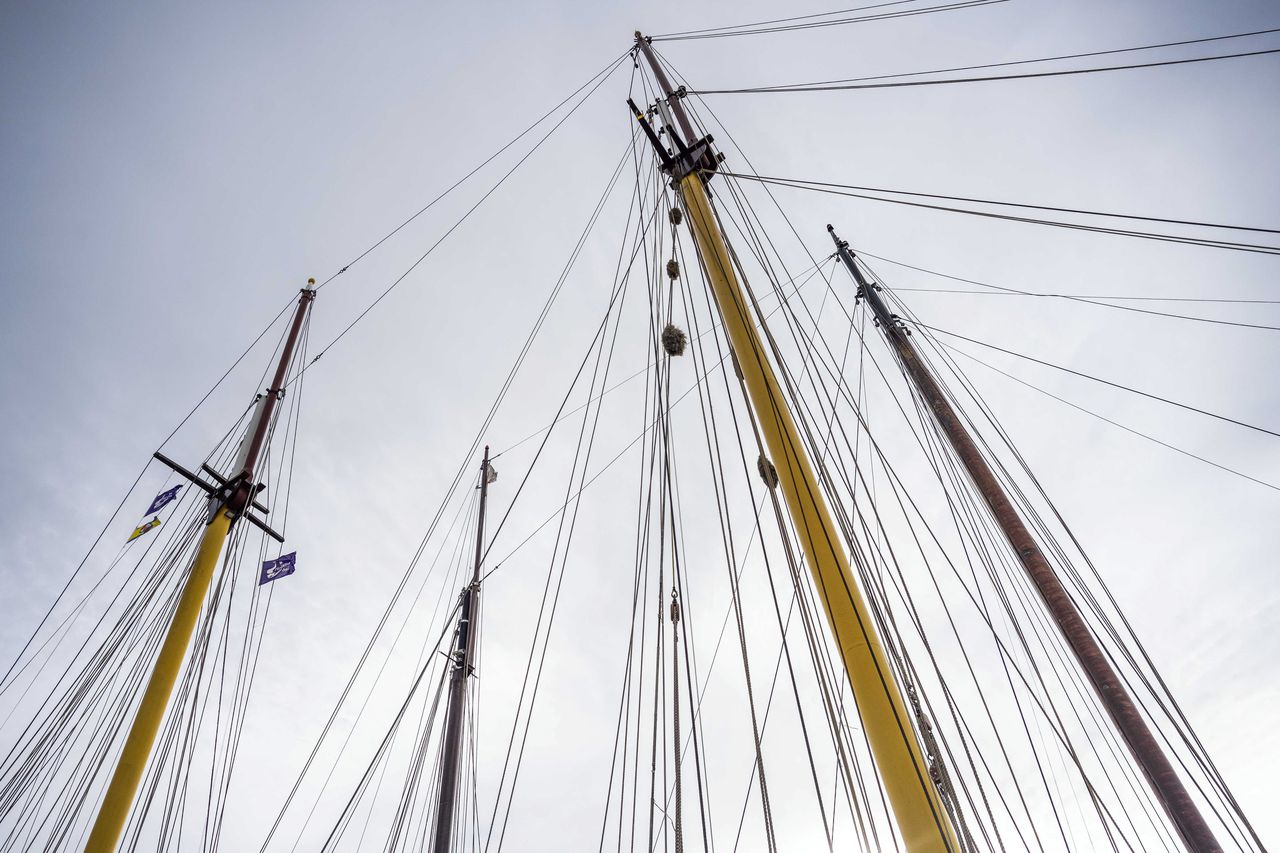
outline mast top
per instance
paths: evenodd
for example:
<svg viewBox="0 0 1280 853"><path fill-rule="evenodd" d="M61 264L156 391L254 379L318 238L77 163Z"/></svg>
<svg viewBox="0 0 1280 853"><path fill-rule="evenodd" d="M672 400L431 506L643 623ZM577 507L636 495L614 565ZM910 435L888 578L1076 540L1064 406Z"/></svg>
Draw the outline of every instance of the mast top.
<svg viewBox="0 0 1280 853"><path fill-rule="evenodd" d="M637 47L645 57L657 82L659 91L664 97L672 112L688 147L693 147L698 137L680 99L685 95L683 87L678 90L673 87L664 69L657 59L651 46L651 39L645 36L637 30L635 34ZM674 134L675 128L668 128Z"/></svg>
<svg viewBox="0 0 1280 853"><path fill-rule="evenodd" d="M840 238L835 231L833 224L827 224L826 228L835 243L838 250L844 250L852 252L849 248L848 242Z"/></svg>
<svg viewBox="0 0 1280 853"><path fill-rule="evenodd" d="M637 50L643 54L654 76L660 96L656 105L661 125L674 145L674 151L668 152L646 119L645 112L637 109L632 101L628 102L662 162L662 168L677 182L693 172L700 172L704 184L716 170L723 157L712 149L713 137L709 134L699 136L681 100L687 95L684 87L674 88L663 67L659 62L650 45L651 39L636 31Z"/></svg>

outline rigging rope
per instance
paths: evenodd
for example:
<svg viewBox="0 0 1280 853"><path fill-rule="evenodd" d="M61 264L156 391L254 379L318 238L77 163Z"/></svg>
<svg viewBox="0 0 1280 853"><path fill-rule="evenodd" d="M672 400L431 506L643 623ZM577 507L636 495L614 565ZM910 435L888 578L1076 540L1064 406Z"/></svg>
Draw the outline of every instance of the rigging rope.
<svg viewBox="0 0 1280 853"><path fill-rule="evenodd" d="M1122 390L1185 410L1258 432L1280 438L1280 432L1206 410L1118 383L1046 361L937 327L931 326L914 319L912 325L994 350L1102 384Z"/></svg>
<svg viewBox="0 0 1280 853"><path fill-rule="evenodd" d="M655 40L669 39L678 36L683 36L739 29L752 28L776 24L824 17L893 6L909 4L920 0L891 0L891 2L886 2L825 12L752 22L743 24L722 26L660 34L651 37Z"/></svg>
<svg viewBox="0 0 1280 853"><path fill-rule="evenodd" d="M1199 57L1087 68L972 77L921 80L821 85L803 85L722 89L689 90L691 94L706 95L747 94L773 94L811 92L868 90L902 88L1062 77L1080 75L1192 64L1231 59L1265 56L1280 53L1280 48L1266 49Z"/></svg>
<svg viewBox="0 0 1280 853"><path fill-rule="evenodd" d="M1205 323L1263 330L1280 331L1280 326L1233 321L1145 309L1131 306L1109 304L1101 300L1214 302L1229 303L1238 302L1248 304L1280 304L1280 300L1250 300L1171 298L1165 301L1159 297L1122 297L1069 294L1042 293L989 284L946 274L865 252L859 254L896 265L932 275L971 284L989 289L985 291L951 291L956 292L981 293L985 295L1011 295L1061 299L1144 314ZM894 288L911 292L912 288Z"/></svg>
<svg viewBox="0 0 1280 853"><path fill-rule="evenodd" d="M1280 27L1253 31L1140 46L1061 55L1031 59L1017 60L919 71L835 79L796 84L756 87L754 91L826 86L834 84L853 83L948 73L1024 65L1158 49L1265 35L1280 32Z"/></svg>
<svg viewBox="0 0 1280 853"><path fill-rule="evenodd" d="M1048 655L1047 663L1051 668L1039 674L1044 662L1038 663L1029 676L1016 669L1008 669L1015 659L1009 656L1010 648L1001 643L999 634L988 618L988 628L996 642L1007 671L1015 673L1021 687L1011 680L1010 689L1019 693L1024 693L1035 713L1041 715L1031 720L1038 732L1041 718L1047 723L1051 735L1050 744L1038 744L1029 727L1027 733L1032 754L1038 757L1043 750L1050 761L1044 767L1046 778L1046 793L1051 799L1058 796L1058 774L1073 765L1084 788L1076 788L1081 797L1087 797L1087 802L1083 800L1068 801L1068 808L1061 813L1063 841L1069 844L1080 842L1075 837L1081 821L1090 822L1079 807L1083 803L1098 816L1087 831L1090 844L1118 849L1120 845L1132 850L1144 837L1153 845L1160 845L1170 849L1176 848L1177 843L1169 833L1158 808L1152 808L1149 796L1132 786L1135 772L1124 757L1126 753L1123 747L1117 747L1114 734L1102 729L1102 737L1095 745L1092 734L1084 734L1084 740L1078 740L1079 735L1064 728L1064 722L1073 720L1087 731L1100 724L1096 709L1086 700L1081 711L1068 704L1065 717L1057 711L1058 704L1064 700L1057 690L1078 691L1083 687L1079 674L1068 668L1063 670L1061 641L1055 638L1053 632L1046 633L1047 624L1042 613L1035 607L1033 595L1026 586L1026 581L1014 573L1002 578L996 574L991 574L991 583L998 584L997 589L1011 583L1008 593L1001 593L1001 600L1007 611L1007 618L1017 625L1027 619L1025 629L1019 627L1020 645L1012 647L1015 652L1020 646L1025 653L1039 659L1041 654ZM988 521L982 521L982 526L974 527L975 542L979 543L991 569L1002 566L1001 572L1009 573L1010 559L1003 545L998 545ZM1113 780L1105 776L1097 777L1080 762L1091 760L1090 753L1099 761L1119 761L1124 771ZM1116 808L1118 803L1128 803L1130 794L1121 793L1128 784L1132 795L1137 797L1132 816L1125 808ZM1133 821L1143 821L1144 814L1157 835L1147 838L1145 830L1139 830ZM918 418L928 413L922 413L917 402L912 402ZM904 507L909 506L919 514L908 494ZM796 411L806 411L806 406L803 401L798 401ZM1033 833L1036 825L1028 813L1028 826ZM1205 771L1215 788L1219 785L1210 772ZM1100 787L1095 787L1090 778L1098 778L1102 783ZM757 252L757 261L764 264L765 260L761 252ZM838 389L842 386L837 373L833 377ZM1010 767L1013 783L1017 786L1017 775ZM894 475L889 481L897 488L899 484ZM982 515L973 515L975 524L982 519ZM772 281L783 277L775 273L770 276ZM999 782L992 776L992 781L998 791ZM1038 530L1044 530L1040 522L1035 522ZM1064 670L1067 674L1065 680L1061 674ZM806 363L806 376L810 372ZM788 392L793 393L789 384ZM946 476L954 478L954 473ZM948 693L948 702L952 701Z"/></svg>
<svg viewBox="0 0 1280 853"><path fill-rule="evenodd" d="M805 23L742 29L743 25L732 26L715 31L689 31L685 34L674 34L651 37L653 42L690 40L796 31L842 25L893 19L972 8L1007 2L1007 0L957 0L959 1L924 8L894 11L825 21L812 21ZM883 3L847 11L857 11L896 5L895 3ZM798 20L815 16L802 16L783 20ZM822 13L828 15L837 13Z"/></svg>
<svg viewBox="0 0 1280 853"><path fill-rule="evenodd" d="M544 113L531 124L507 142L397 226L376 241L354 258L319 284L316 289L321 289L377 249L403 229L429 210L482 169L531 132L562 107L603 75L608 76L630 52L626 51L608 63L567 96Z"/></svg>
<svg viewBox="0 0 1280 853"><path fill-rule="evenodd" d="M622 64L626 54L614 62L608 72L599 78L588 92L580 98L568 112L527 152L506 172L433 243L346 326L317 353L308 364L306 369L313 365L344 337L416 269L519 169L558 129L564 125Z"/></svg>
<svg viewBox="0 0 1280 853"><path fill-rule="evenodd" d="M1107 212L1075 208L919 192L800 179L765 176L754 173L745 175L724 171L717 171L721 176L807 188L833 188L899 195L938 200L1030 209L1053 212L1077 214L1097 217L1135 220L1165 224L1183 225L1215 229L1243 231L1271 234L1280 234L1280 229L1262 227L1224 224L1200 221L1157 217L1153 216Z"/></svg>
<svg viewBox="0 0 1280 853"><path fill-rule="evenodd" d="M1196 454L1106 417L1098 413L1063 398L1027 381L1005 371L963 350L939 342L939 346L944 346L952 352L960 355L1039 393L1139 437L1226 472L1270 489L1280 491L1280 486L1254 477Z"/></svg>
<svg viewBox="0 0 1280 853"><path fill-rule="evenodd" d="M837 189L840 185L804 181L786 178L774 178L753 174L717 173L727 177L789 188L944 212L957 213L992 219L1153 240L1272 255L1280 254L1280 246L1191 237L1158 232L1141 231L1057 220L1029 217L899 199Z"/></svg>

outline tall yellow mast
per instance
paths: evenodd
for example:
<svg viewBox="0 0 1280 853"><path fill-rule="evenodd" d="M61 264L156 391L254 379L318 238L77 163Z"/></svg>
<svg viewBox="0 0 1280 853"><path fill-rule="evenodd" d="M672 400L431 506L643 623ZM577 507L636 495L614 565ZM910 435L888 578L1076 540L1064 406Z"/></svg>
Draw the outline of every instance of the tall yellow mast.
<svg viewBox="0 0 1280 853"><path fill-rule="evenodd" d="M254 471L265 440L276 402L283 396L285 378L308 307L316 295L311 282L302 291L271 387L261 397L253 424L244 439L236 472L211 499L211 512L172 619L85 848L86 853L113 853L117 848L185 656L226 539L234 523L247 511L256 493Z"/></svg>
<svg viewBox="0 0 1280 853"><path fill-rule="evenodd" d="M779 483L841 655L875 763L907 849L913 853L961 850L933 780L908 710L877 632L869 609L853 575L847 555L779 383L751 317L749 303L735 273L707 193L704 176L716 166L708 139L698 139L647 39L636 32L637 46L645 55L680 127L665 127L678 151L673 157L652 137L681 197L687 219L769 453L779 474Z"/></svg>

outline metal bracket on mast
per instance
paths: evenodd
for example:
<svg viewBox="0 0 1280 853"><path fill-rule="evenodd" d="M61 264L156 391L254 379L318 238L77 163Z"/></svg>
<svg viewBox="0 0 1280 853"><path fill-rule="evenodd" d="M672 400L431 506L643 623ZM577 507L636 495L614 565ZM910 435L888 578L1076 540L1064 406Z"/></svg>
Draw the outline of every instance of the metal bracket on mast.
<svg viewBox="0 0 1280 853"><path fill-rule="evenodd" d="M206 464L202 464L201 469L218 482L210 483L158 451L152 456L207 493L210 497L214 511L226 505L240 485L239 480L227 480ZM264 521L251 513L249 509L256 509L265 514L269 513L268 508L253 497L237 517L243 518L281 544L285 541L283 536L272 528ZM250 492L255 496L266 488L264 483L257 483L252 485Z"/></svg>
<svg viewBox="0 0 1280 853"><path fill-rule="evenodd" d="M665 112L660 101L657 112L664 115L665 133L672 141L676 149L674 154L662 145L658 133L654 131L647 117L656 110L641 111L632 99L628 99L627 103L658 155L662 170L671 176L673 187L690 174L699 173L705 184L717 169L724 157L712 148L714 138L709 134L687 146L665 117Z"/></svg>
<svg viewBox="0 0 1280 853"><path fill-rule="evenodd" d="M284 537L251 512L256 509L265 516L270 510L256 498L266 488L264 483L255 482L254 470L268 434L273 409L285 396L286 376L307 310L316 295L315 279L311 278L300 293L294 317L272 382L265 392L257 395L254 402L255 412L249 423L232 469L235 473L230 477L223 476L206 463L200 468L216 482L210 483L156 451L154 457L206 492L210 497L209 521L224 508L233 522L243 518L283 545Z"/></svg>
<svg viewBox="0 0 1280 853"><path fill-rule="evenodd" d="M889 311L881 295L881 287L876 283L867 279L855 263L857 255L848 247L848 242L839 238L836 234L832 225L828 224L826 228L837 246L837 255L842 256L847 255L846 267L850 270L857 286L855 301L866 300L871 307L875 326L899 332L907 336L911 336L911 330L900 316Z"/></svg>

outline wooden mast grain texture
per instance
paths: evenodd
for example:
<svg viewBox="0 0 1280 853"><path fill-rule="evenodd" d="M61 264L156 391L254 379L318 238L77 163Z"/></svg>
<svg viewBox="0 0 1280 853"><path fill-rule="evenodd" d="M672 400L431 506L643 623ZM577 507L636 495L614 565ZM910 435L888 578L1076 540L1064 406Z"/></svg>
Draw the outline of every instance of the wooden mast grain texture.
<svg viewBox="0 0 1280 853"><path fill-rule="evenodd" d="M447 853L451 850L457 798L457 788L462 752L463 723L465 718L468 681L472 671L478 622L479 594L488 485L490 481L489 449L486 445L481 470L475 558L472 578L462 595L452 657L453 667L450 675L449 696L442 750L440 783L432 853Z"/></svg>
<svg viewBox="0 0 1280 853"><path fill-rule="evenodd" d="M874 313L902 368L917 388L1035 586L1111 718L1188 848L1196 853L1212 853L1222 850L1193 800L1071 598L955 412L935 378L921 360L900 321L890 313L875 285L865 279L845 241L841 241L829 224L828 228L842 260Z"/></svg>

